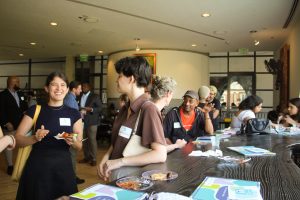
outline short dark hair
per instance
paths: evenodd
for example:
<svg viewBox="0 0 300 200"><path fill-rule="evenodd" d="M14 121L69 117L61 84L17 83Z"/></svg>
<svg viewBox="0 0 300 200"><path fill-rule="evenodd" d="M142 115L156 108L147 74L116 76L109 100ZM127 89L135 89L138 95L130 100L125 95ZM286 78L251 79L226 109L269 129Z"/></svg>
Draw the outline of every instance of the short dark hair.
<svg viewBox="0 0 300 200"><path fill-rule="evenodd" d="M77 87L81 85L82 84L78 81L74 80L75 81L71 81L69 85L69 90L72 90L74 88L79 88Z"/></svg>
<svg viewBox="0 0 300 200"><path fill-rule="evenodd" d="M119 98L120 101L125 101L123 102L128 103L129 101L129 96L128 98L127 94L121 94Z"/></svg>
<svg viewBox="0 0 300 200"><path fill-rule="evenodd" d="M45 86L49 86L51 82L51 80L52 82L54 78L57 77L61 78L67 85L68 87L69 83L68 80L65 74L61 72L54 72L50 73L47 77L46 81Z"/></svg>
<svg viewBox="0 0 300 200"><path fill-rule="evenodd" d="M277 124L277 121L279 116L276 110L272 110L268 112L267 115L267 119L271 120L272 122Z"/></svg>
<svg viewBox="0 0 300 200"><path fill-rule="evenodd" d="M138 56L134 57L126 57L121 59L115 63L115 68L118 74L122 73L127 77L134 76L135 79L138 87L145 87L150 83L151 77L151 69L147 61L144 57Z"/></svg>
<svg viewBox="0 0 300 200"><path fill-rule="evenodd" d="M255 95L250 95L252 96L249 96L240 103L238 107L240 111L241 110L246 110L248 109L253 110L254 108L262 103L263 103L263 101L259 96Z"/></svg>

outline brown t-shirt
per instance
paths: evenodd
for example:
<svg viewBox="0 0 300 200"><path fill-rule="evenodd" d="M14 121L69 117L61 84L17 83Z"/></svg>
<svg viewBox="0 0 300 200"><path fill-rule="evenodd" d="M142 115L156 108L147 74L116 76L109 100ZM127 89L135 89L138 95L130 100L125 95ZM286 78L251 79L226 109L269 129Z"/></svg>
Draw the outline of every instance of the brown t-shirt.
<svg viewBox="0 0 300 200"><path fill-rule="evenodd" d="M150 148L151 143L155 142L164 145L166 144L165 141L163 129L162 124L162 119L160 113L158 109L153 103L149 101L146 95L142 95L138 98L130 105L131 113L128 119L127 118L129 104L123 107L118 115L115 120L112 130L112 140L113 150L111 154L110 159L117 159L123 157L122 153L127 144L130 139L119 135L119 131L122 126L132 129L131 134L132 132L140 110L141 108L141 112L136 134L142 137L142 145L148 148Z"/></svg>

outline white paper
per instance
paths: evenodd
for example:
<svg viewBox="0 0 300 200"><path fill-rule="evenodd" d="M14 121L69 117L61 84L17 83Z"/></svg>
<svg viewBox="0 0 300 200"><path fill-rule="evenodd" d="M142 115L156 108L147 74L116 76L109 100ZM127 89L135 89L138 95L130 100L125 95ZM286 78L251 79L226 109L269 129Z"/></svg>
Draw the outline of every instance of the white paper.
<svg viewBox="0 0 300 200"><path fill-rule="evenodd" d="M205 152L200 151L202 150L193 151L188 155L190 156L200 156L207 157L211 156L218 157L223 156L223 152L222 151L217 149L218 150L212 151L214 150L209 150Z"/></svg>

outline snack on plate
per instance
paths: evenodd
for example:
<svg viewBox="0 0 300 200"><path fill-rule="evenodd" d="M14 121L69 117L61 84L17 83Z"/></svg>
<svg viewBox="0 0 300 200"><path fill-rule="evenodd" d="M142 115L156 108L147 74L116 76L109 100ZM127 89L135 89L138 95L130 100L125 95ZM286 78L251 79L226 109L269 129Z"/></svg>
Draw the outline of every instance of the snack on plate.
<svg viewBox="0 0 300 200"><path fill-rule="evenodd" d="M178 173L174 172L175 171L163 170L150 170L142 173L142 177L145 177L143 178L155 181L167 181L175 179L178 177Z"/></svg>
<svg viewBox="0 0 300 200"><path fill-rule="evenodd" d="M60 136L60 137L65 138L70 138L77 137L77 134L73 133L71 133L63 132Z"/></svg>
<svg viewBox="0 0 300 200"><path fill-rule="evenodd" d="M127 180L129 181L125 181L123 182L117 183L118 186L124 189L135 190L139 190L139 183L137 181L133 181Z"/></svg>
<svg viewBox="0 0 300 200"><path fill-rule="evenodd" d="M156 174L151 174L150 176L153 181L162 181L167 179L168 178L167 175L169 174L163 173L154 173Z"/></svg>
<svg viewBox="0 0 300 200"><path fill-rule="evenodd" d="M116 181L116 185L124 189L133 190L138 190L136 191L145 190L147 189L153 185L153 182L151 180L140 177L133 176L131 177L125 177L120 179Z"/></svg>

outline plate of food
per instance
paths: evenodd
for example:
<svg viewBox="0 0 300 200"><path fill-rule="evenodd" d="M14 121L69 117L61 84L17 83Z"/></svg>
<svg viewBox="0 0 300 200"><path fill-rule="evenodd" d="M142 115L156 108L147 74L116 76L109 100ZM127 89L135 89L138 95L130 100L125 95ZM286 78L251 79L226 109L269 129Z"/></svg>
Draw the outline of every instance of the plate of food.
<svg viewBox="0 0 300 200"><path fill-rule="evenodd" d="M54 137L59 140L62 139L70 138L74 138L75 137L76 139L77 135L78 134L72 133L62 132L64 133L59 133L55 136Z"/></svg>
<svg viewBox="0 0 300 200"><path fill-rule="evenodd" d="M178 176L179 175L175 172L166 170L150 170L152 171L147 171L142 174L142 177L155 181L163 181L176 179Z"/></svg>
<svg viewBox="0 0 300 200"><path fill-rule="evenodd" d="M141 190L145 190L153 186L153 182L151 180L147 179L146 179L142 177L130 176L132 177L125 177L120 179L116 181L116 185L124 189L140 191Z"/></svg>

